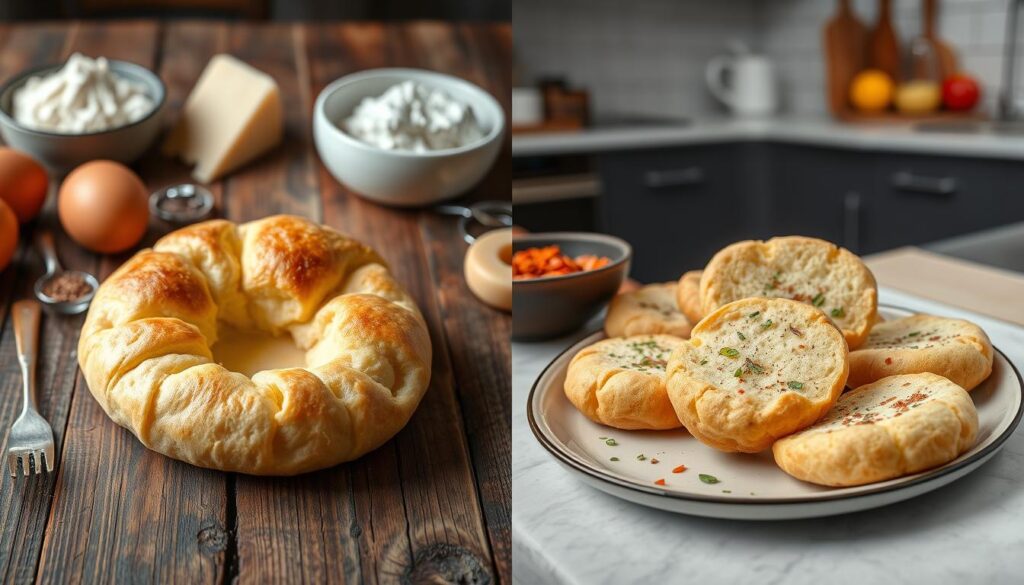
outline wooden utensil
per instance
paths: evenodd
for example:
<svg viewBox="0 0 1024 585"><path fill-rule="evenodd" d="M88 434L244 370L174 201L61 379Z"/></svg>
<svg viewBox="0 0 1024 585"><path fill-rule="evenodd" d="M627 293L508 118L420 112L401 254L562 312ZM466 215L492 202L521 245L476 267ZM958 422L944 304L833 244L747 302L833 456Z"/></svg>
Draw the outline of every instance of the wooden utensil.
<svg viewBox="0 0 1024 585"><path fill-rule="evenodd" d="M896 31L893 25L891 13L892 0L879 0L878 20L868 36L867 47L867 63L868 67L881 70L888 74L894 81L900 79L900 51Z"/></svg>
<svg viewBox="0 0 1024 585"><path fill-rule="evenodd" d="M938 15L938 0L923 0L923 36L933 45L939 64L942 80L958 71L958 60L956 54L950 45L938 37L936 26Z"/></svg>
<svg viewBox="0 0 1024 585"><path fill-rule="evenodd" d="M824 42L827 84L827 95L830 111L837 117L844 117L848 110L848 93L850 84L854 76L863 69L865 58L866 30L864 26L852 11L849 0L839 0L838 12L826 25L824 31Z"/></svg>

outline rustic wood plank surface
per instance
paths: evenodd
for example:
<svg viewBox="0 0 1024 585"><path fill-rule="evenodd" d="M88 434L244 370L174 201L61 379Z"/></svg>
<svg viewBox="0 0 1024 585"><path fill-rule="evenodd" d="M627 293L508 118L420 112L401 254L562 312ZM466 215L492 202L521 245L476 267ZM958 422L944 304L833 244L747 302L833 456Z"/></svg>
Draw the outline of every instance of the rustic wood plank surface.
<svg viewBox="0 0 1024 585"><path fill-rule="evenodd" d="M44 318L40 352L40 407L54 427L61 454L58 474L31 480L0 479L0 566L6 581L83 582L129 581L188 582L510 582L510 316L479 305L461 279L464 248L453 222L427 211L388 210L359 198L332 179L317 157L311 139L311 113L316 94L333 79L356 70L384 66L417 66L459 75L490 90L508 111L511 82L511 28L503 24L451 25L430 22L399 25L131 21L0 25L0 74L4 79L30 66L59 61L75 50L133 61L157 70L168 87L168 123L173 118L210 56L226 50L277 78L286 104L286 140L279 149L213 185L219 215L239 222L280 212L302 215L341 229L378 248L424 311L435 351L430 389L407 427L393 440L358 461L296 478L258 478L199 469L152 453L108 419L90 395L76 366L75 347L82 318ZM53 186L44 215L26 229L15 261L0 277L0 392L17 397L20 379L7 312L11 300L31 296L31 286L42 267L29 245L34 229L54 229L64 264L106 276L129 256L94 256L74 246L61 232L54 213ZM134 166L150 189L188 179L188 168L153 151ZM504 153L488 178L465 199L509 199L511 164L507 142ZM9 427L21 406L9 399L0 406L0 426ZM149 244L167 230L154 222L142 245Z"/></svg>

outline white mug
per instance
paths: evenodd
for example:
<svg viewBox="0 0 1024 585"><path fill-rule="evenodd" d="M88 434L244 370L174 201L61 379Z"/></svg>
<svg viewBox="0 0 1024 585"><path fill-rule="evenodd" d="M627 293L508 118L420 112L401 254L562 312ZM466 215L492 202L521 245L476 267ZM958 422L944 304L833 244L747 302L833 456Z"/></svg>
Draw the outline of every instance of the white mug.
<svg viewBox="0 0 1024 585"><path fill-rule="evenodd" d="M706 71L706 79L711 93L730 108L735 114L743 116L765 116L775 113L778 103L774 66L771 61L761 56L745 54L741 55L725 55L713 58L708 64Z"/></svg>

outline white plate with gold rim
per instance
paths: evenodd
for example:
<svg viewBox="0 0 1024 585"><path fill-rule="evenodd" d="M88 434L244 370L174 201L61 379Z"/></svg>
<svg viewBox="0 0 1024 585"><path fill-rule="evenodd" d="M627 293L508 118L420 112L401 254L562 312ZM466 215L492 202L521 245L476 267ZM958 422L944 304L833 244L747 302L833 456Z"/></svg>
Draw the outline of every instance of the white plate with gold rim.
<svg viewBox="0 0 1024 585"><path fill-rule="evenodd" d="M956 459L940 467L888 481L847 488L829 488L803 482L789 476L775 465L770 449L758 454L724 453L704 445L684 431L623 431L594 423L577 411L565 397L563 387L569 362L579 350L605 337L600 331L581 340L560 354L541 374L531 390L527 405L529 425L537 439L561 464L587 484L622 499L673 512L730 519L767 520L821 517L869 509L909 499L947 484L973 471L994 455L1016 429L1024 409L1024 384L1018 371L997 347L992 375L970 393L980 415L977 444ZM908 315L913 312L883 305L879 311L887 320ZM686 471L673 472L682 464Z"/></svg>

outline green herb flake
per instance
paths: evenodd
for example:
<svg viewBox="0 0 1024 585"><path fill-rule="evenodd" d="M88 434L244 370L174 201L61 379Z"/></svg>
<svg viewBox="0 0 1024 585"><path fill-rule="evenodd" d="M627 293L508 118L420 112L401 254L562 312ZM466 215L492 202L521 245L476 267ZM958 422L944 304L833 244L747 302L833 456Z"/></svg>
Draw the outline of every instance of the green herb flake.
<svg viewBox="0 0 1024 585"><path fill-rule="evenodd" d="M707 474L699 474L700 481L706 484L715 484L720 483L720 480L714 476Z"/></svg>
<svg viewBox="0 0 1024 585"><path fill-rule="evenodd" d="M841 318L845 317L845 310L841 307L831 309L831 316L835 318Z"/></svg>
<svg viewBox="0 0 1024 585"><path fill-rule="evenodd" d="M737 332L737 334L738 338L742 341L745 341L746 339L745 335L741 332Z"/></svg>
<svg viewBox="0 0 1024 585"><path fill-rule="evenodd" d="M772 327L773 323L772 319L768 319L761 324L762 329L768 329Z"/></svg>
<svg viewBox="0 0 1024 585"><path fill-rule="evenodd" d="M799 390L803 389L804 385L802 382L796 381L789 381L787 385L790 389Z"/></svg>
<svg viewBox="0 0 1024 585"><path fill-rule="evenodd" d="M733 493L732 492L731 490L722 490L722 493L729 494Z"/></svg>
<svg viewBox="0 0 1024 585"><path fill-rule="evenodd" d="M759 364L755 362L748 358L745 358L745 367L753 373L760 374L764 373L764 368Z"/></svg>
<svg viewBox="0 0 1024 585"><path fill-rule="evenodd" d="M647 459L645 455L641 453L636 456L636 460L640 461L644 461Z"/></svg>
<svg viewBox="0 0 1024 585"><path fill-rule="evenodd" d="M737 358L739 355L739 351L733 348L728 347L724 347L720 349L719 354L733 359Z"/></svg>
<svg viewBox="0 0 1024 585"><path fill-rule="evenodd" d="M907 335L910 337L915 337L920 335L920 332L918 331L913 331L915 332L911 332Z"/></svg>
<svg viewBox="0 0 1024 585"><path fill-rule="evenodd" d="M604 442L609 446L616 446L618 445L617 441L613 438L609 438Z"/></svg>
<svg viewBox="0 0 1024 585"><path fill-rule="evenodd" d="M610 461L614 462L618 462L620 459L617 457L612 457L611 456Z"/></svg>
<svg viewBox="0 0 1024 585"><path fill-rule="evenodd" d="M760 313L760 311L756 311L748 315L748 318L752 319L757 317Z"/></svg>
<svg viewBox="0 0 1024 585"><path fill-rule="evenodd" d="M704 359L700 361L700 365L706 365L708 362L708 360L706 359Z"/></svg>
<svg viewBox="0 0 1024 585"><path fill-rule="evenodd" d="M742 373L742 368L737 368L734 373L734 377L741 377Z"/></svg>
<svg viewBox="0 0 1024 585"><path fill-rule="evenodd" d="M817 307L821 307L825 302L825 298L822 293L818 293L814 298L813 296L812 302L813 306Z"/></svg>

